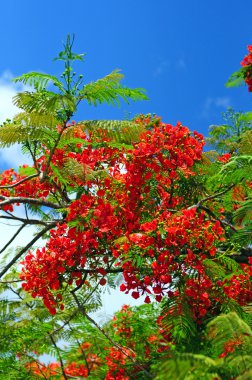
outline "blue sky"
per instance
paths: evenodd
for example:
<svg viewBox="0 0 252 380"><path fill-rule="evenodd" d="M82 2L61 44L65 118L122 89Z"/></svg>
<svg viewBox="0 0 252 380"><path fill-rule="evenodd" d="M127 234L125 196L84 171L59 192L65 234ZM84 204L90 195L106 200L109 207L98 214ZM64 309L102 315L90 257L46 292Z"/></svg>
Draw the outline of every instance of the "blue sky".
<svg viewBox="0 0 252 380"><path fill-rule="evenodd" d="M240 62L246 53L246 46L252 43L252 29L251 18L252 4L251 0L236 1L232 0L116 0L58 0L50 1L15 0L1 3L1 21L0 44L1 49L0 72L0 83L6 87L11 75L15 76L33 70L56 74L62 72L60 64L51 61L62 48L62 43L68 33L76 33L75 51L87 53L85 61L78 69L84 74L87 81L95 80L107 74L116 68L120 68L125 75L124 84L130 87L145 87L150 101L134 103L130 105L122 104L120 108L105 106L94 108L82 104L76 119L121 119L133 116L138 113L155 113L161 116L165 122L175 124L178 120L193 130L206 134L210 124L221 123L221 114L229 105L238 110L249 110L251 105L251 96L245 87L237 89L227 89L224 85L230 74L239 68ZM0 103L0 114L9 111L6 102Z"/></svg>

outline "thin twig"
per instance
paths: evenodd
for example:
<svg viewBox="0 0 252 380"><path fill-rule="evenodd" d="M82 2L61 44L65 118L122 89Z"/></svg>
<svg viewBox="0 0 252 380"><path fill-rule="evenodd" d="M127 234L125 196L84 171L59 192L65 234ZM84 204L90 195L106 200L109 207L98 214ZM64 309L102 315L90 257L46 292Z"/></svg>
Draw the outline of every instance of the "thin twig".
<svg viewBox="0 0 252 380"><path fill-rule="evenodd" d="M12 216L8 216L0 215L0 219L4 219L11 220L19 221L23 223L24 223L24 227L26 225L41 225L46 226L55 221L44 221L37 219L28 219L17 217L13 215Z"/></svg>
<svg viewBox="0 0 252 380"><path fill-rule="evenodd" d="M50 207L50 208L59 209L63 207L67 207L69 205L61 205L53 203L48 201L44 201L39 199L34 198L18 197L8 197L1 195L0 196L0 200L2 200L2 202L0 202L0 207L4 206L5 205L13 204L17 203L32 204L43 206Z"/></svg>
<svg viewBox="0 0 252 380"><path fill-rule="evenodd" d="M48 335L53 345L54 346L57 353L61 368L62 376L63 374L64 379L67 380L68 378L65 372L64 368L64 364L61 356L60 351L53 337L49 332Z"/></svg>
<svg viewBox="0 0 252 380"><path fill-rule="evenodd" d="M87 359L87 357L84 350L83 349L77 337L73 337L75 338L77 343L78 343L80 351L81 351L83 357L87 368L88 374L89 376L90 372L90 368L89 363ZM74 335L74 331L69 322L69 328L73 335Z"/></svg>
<svg viewBox="0 0 252 380"><path fill-rule="evenodd" d="M229 185L225 190L224 190L214 194L206 197L202 199L195 205L190 207L191 208L197 207L196 208L202 205L202 203L206 202L213 199L217 198L225 194L226 193L236 185L234 184Z"/></svg>
<svg viewBox="0 0 252 380"><path fill-rule="evenodd" d="M60 132L59 133L58 138L57 138L53 147L50 153L46 166L44 170L41 174L40 178L40 182L44 182L45 180L50 166L51 160L56 149L63 133L67 126L66 125L68 121L66 121L62 127Z"/></svg>
<svg viewBox="0 0 252 380"><path fill-rule="evenodd" d="M37 234L25 247L21 249L19 253L12 259L0 273L0 278L8 271L27 250L41 237L48 231L52 228L56 226L56 223L52 223L52 224L46 227Z"/></svg>
<svg viewBox="0 0 252 380"><path fill-rule="evenodd" d="M39 173L36 173L24 178L18 182L15 183L11 185L6 185L0 186L0 189L7 189L16 187L25 182L31 179L39 176Z"/></svg>
<svg viewBox="0 0 252 380"><path fill-rule="evenodd" d="M14 240L22 230L25 226L24 224L22 225L21 226L12 237L7 243L0 251L0 254L4 252L5 250ZM0 217L1 219L1 215Z"/></svg>
<svg viewBox="0 0 252 380"><path fill-rule="evenodd" d="M82 314L85 317L105 336L111 344L112 346L116 347L119 351L133 362L133 364L142 370L148 378L154 378L154 376L149 373L139 362L128 354L118 343L114 342L111 338L102 327L98 325L98 323L87 314L83 305L80 303L78 298L76 294L72 291L71 292L72 295L75 300L79 310Z"/></svg>
<svg viewBox="0 0 252 380"><path fill-rule="evenodd" d="M60 331L61 330L67 325L68 325L73 318L77 315L78 311L78 309L76 309L72 315L68 318L69 319L62 324L64 325L62 325L56 329L51 332L50 334L53 335Z"/></svg>

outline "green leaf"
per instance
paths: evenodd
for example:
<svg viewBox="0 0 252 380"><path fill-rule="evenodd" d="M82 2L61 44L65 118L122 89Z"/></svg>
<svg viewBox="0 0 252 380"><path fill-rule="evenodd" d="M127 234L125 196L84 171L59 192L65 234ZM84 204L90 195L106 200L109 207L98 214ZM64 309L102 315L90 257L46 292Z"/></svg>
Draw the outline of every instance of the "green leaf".
<svg viewBox="0 0 252 380"><path fill-rule="evenodd" d="M13 82L18 83L16 82L21 82L25 85L28 85L33 87L38 91L44 90L47 86L49 82L52 82L54 86L55 86L64 93L64 85L55 76L47 74L36 72L29 72L13 79Z"/></svg>
<svg viewBox="0 0 252 380"><path fill-rule="evenodd" d="M235 72L231 75L226 83L226 87L236 87L242 85L240 84L244 84L244 79L246 74L247 68L243 67L237 71Z"/></svg>
<svg viewBox="0 0 252 380"><path fill-rule="evenodd" d="M137 88L136 89L132 89L120 86L120 81L122 80L123 76L118 69L113 71L109 74L103 78L97 80L97 81L87 84L80 90L77 98L80 100L86 99L89 104L95 105L105 103L114 105L119 103L120 96L126 103L130 99L134 101L142 100L146 100L148 99L144 92L146 90Z"/></svg>
<svg viewBox="0 0 252 380"><path fill-rule="evenodd" d="M161 365L159 364L154 367L157 372L157 376L153 379L158 380L165 380L169 378L169 380L184 380L195 379L193 380L202 379L214 379L214 377L210 375L212 377L205 376L212 367L216 367L216 362L212 359L206 356L198 354L193 354L187 353L185 354L178 354L172 355L170 359L163 362Z"/></svg>
<svg viewBox="0 0 252 380"><path fill-rule="evenodd" d="M37 170L33 167L26 166L28 167L26 167L20 166L18 170L19 174L23 176L29 176L37 173Z"/></svg>
<svg viewBox="0 0 252 380"><path fill-rule="evenodd" d="M234 312L229 312L231 313L221 315L213 319L207 326L207 338L210 342L214 350L216 356L218 356L224 351L224 347L225 343L231 340L241 338L242 340L239 350L245 348L247 353L252 352L252 332L249 326Z"/></svg>

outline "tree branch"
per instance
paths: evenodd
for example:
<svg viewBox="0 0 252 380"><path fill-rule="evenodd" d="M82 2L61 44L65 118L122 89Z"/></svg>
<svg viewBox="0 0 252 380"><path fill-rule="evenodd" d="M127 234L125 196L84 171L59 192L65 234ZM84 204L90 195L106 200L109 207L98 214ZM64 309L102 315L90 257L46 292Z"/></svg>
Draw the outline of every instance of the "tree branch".
<svg viewBox="0 0 252 380"><path fill-rule="evenodd" d="M87 318L102 334L106 337L111 344L112 346L116 347L119 351L133 362L133 364L143 371L148 378L154 378L154 376L149 373L139 362L128 354L118 343L114 342L111 338L102 327L98 325L98 323L89 316L86 312L84 306L80 303L78 298L74 291L70 291L72 295L75 300L79 310L83 316Z"/></svg>
<svg viewBox="0 0 252 380"><path fill-rule="evenodd" d="M24 253L41 237L48 231L52 228L56 226L57 223L56 222L46 227L37 234L25 247L21 249L21 250L6 266L0 273L0 278L12 267L23 254Z"/></svg>
<svg viewBox="0 0 252 380"><path fill-rule="evenodd" d="M192 207L190 208L197 207L201 206L201 204L208 201L219 197L225 194L226 193L236 185L237 184L232 184L230 185L224 190L214 194L206 197L207 198L204 198L197 203L198 204L194 206L190 206Z"/></svg>
<svg viewBox="0 0 252 380"><path fill-rule="evenodd" d="M4 252L5 250L14 240L22 230L25 226L24 224L22 225L21 226L12 237L7 243L0 251L0 254ZM1 219L1 215L0 217Z"/></svg>
<svg viewBox="0 0 252 380"><path fill-rule="evenodd" d="M2 195L0 195L0 200L2 200L2 202L0 202L0 207L4 206L5 205L13 204L17 203L32 204L43 206L50 207L50 208L59 209L63 207L67 207L68 205L63 206L58 204L53 203L48 201L44 201L39 199L34 198L18 197L6 197Z"/></svg>
<svg viewBox="0 0 252 380"><path fill-rule="evenodd" d="M64 364L61 356L60 351L53 337L49 332L48 334L52 343L55 348L56 352L57 352L60 363L61 369L62 374L65 380L69 379L68 378L65 372L64 368Z"/></svg>
<svg viewBox="0 0 252 380"><path fill-rule="evenodd" d="M65 121L63 126L62 127L56 140L54 146L53 146L48 159L45 169L40 175L40 182L44 182L45 180L50 166L51 160L56 149L63 133L64 131L67 127L67 125L66 125L68 121Z"/></svg>
<svg viewBox="0 0 252 380"><path fill-rule="evenodd" d="M22 222L25 225L40 225L47 226L49 224L53 223L53 221L48 221L48 222L37 219L28 219L17 217L13 215L12 216L8 216L0 215L0 219L2 219L13 220Z"/></svg>
<svg viewBox="0 0 252 380"><path fill-rule="evenodd" d="M0 189L7 189L16 187L21 184L31 179L39 176L39 173L36 173L24 178L18 182L15 183L11 185L0 186Z"/></svg>

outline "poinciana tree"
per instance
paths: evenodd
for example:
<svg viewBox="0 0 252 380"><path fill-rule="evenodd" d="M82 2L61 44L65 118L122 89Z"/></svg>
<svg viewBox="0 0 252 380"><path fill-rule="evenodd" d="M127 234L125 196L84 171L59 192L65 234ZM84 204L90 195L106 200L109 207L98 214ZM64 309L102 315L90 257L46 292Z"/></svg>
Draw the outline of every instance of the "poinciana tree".
<svg viewBox="0 0 252 380"><path fill-rule="evenodd" d="M106 103L115 104L120 99L145 100L144 90L124 88L120 83L122 76L117 70L95 82L84 85L81 74L76 80L71 63L83 57L72 52L72 41L68 37L64 50L57 58L65 63L62 82L55 76L31 72L15 79L34 87L34 91L19 93L13 101L23 111L12 120L6 121L0 129L0 141L3 147L19 142L33 161L33 166L22 165L17 172L11 169L2 172L0 178L0 195L1 219L20 222L19 229L1 251L5 252L21 230L29 225L35 225L37 229L32 239L12 256L5 255L1 271L1 283L3 291L10 290L16 294L18 301L3 301L3 321L7 322L7 330L3 332L3 366L9 365L13 373L23 367L23 378L56 378L130 379L163 378L167 370L173 378L230 378L251 370L250 359L245 367L234 366L225 374L225 358L243 344L244 336L252 337L249 328L242 325L238 340L224 334L217 355L220 364L204 344L204 331L210 319L228 312L238 312L237 326L241 326L240 317L249 322L251 316L245 308L252 300L251 275L251 163L251 124L240 130L238 139L231 133L227 150L223 149L223 128L213 127L211 134L217 150L203 153L204 137L179 123L175 126L163 122L156 116L138 116L131 121L82 121L77 123L71 120L80 102L85 100L90 104ZM105 285L114 286L121 277L120 290L136 298L143 297L142 316L125 306L115 320L101 328L89 314L100 306L100 294ZM45 366L39 360L41 353L53 352L59 361ZM28 330L37 331L37 339L23 339ZM70 342L64 351L59 344L61 337ZM178 375L175 370L185 362L187 370ZM36 247L36 241L45 236L46 242L43 247ZM57 88L55 93L46 86L51 82ZM199 363L194 374L189 363ZM14 326L21 327L18 333L12 330ZM209 364L204 372L201 367L205 363ZM7 345L8 335L13 344ZM226 126L225 133L233 129ZM24 210L21 216L18 207ZM163 366L156 364L163 360Z"/></svg>

